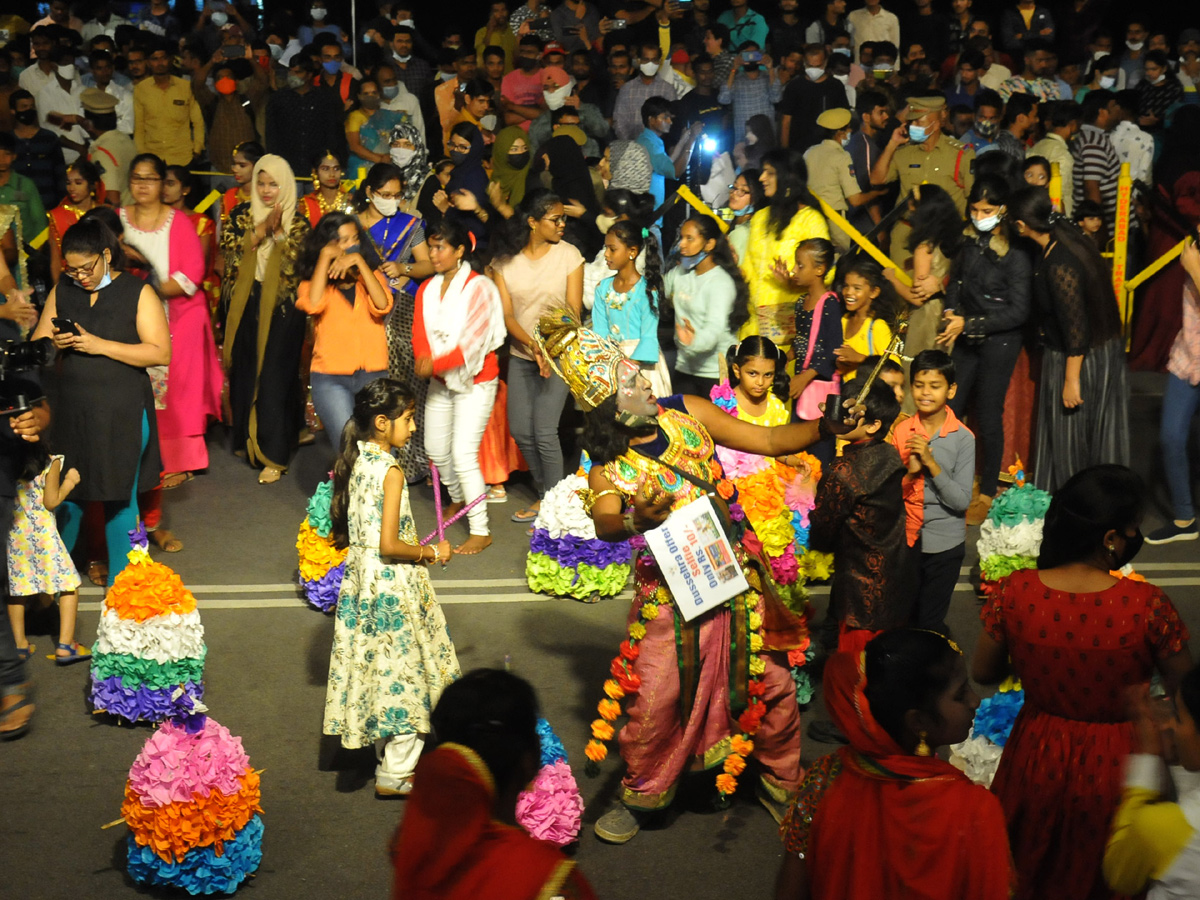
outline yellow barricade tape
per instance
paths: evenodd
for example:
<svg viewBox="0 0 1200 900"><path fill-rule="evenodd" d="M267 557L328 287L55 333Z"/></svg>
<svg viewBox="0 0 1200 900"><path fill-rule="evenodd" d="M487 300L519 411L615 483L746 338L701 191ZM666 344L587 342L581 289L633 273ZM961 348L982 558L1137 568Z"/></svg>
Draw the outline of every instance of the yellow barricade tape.
<svg viewBox="0 0 1200 900"><path fill-rule="evenodd" d="M716 216L713 210L699 198L697 197L689 187L685 185L681 185L675 193L678 197L686 202L703 215L711 217L715 220L723 233L728 233L729 229L729 225Z"/></svg>
<svg viewBox="0 0 1200 900"><path fill-rule="evenodd" d="M30 247L34 249L39 249L47 242L49 232L48 227L44 229L29 242Z"/></svg>
<svg viewBox="0 0 1200 900"><path fill-rule="evenodd" d="M908 286L912 285L911 277L852 225L839 213L831 207L822 198L816 197L818 202L825 216L841 229L854 242L884 267L894 269L898 279Z"/></svg>
<svg viewBox="0 0 1200 900"><path fill-rule="evenodd" d="M219 191L214 189L201 201L194 207L194 212L199 213L203 213L215 203L219 201L222 195Z"/></svg>

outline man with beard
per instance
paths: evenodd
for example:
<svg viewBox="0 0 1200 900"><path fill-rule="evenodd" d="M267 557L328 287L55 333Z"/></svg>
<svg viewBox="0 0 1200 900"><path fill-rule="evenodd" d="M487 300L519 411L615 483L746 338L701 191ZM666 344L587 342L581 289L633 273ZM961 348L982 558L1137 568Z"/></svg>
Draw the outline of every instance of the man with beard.
<svg viewBox="0 0 1200 900"><path fill-rule="evenodd" d="M758 797L777 820L801 776L799 714L785 652L807 644L806 622L786 609L774 596L758 537L751 530L714 453L716 444L775 458L798 452L832 433L851 430L852 423L801 422L768 428L741 421L701 397L678 395L657 400L637 365L624 357L618 346L560 313L542 317L535 340L541 356L565 381L585 412L582 445L593 461L584 504L594 522L597 538L613 543L634 539L635 596L629 634L612 666L612 673L587 752L593 766L608 754L603 742L614 735L610 722L621 713L615 701L627 696L628 722L617 738L626 768L619 805L596 822L596 836L611 843L624 843L635 837L648 813L668 807L683 773L696 766L725 772L716 778L719 795L729 797L750 753L762 766ZM640 535L661 525L673 512L706 495L715 505L749 589L689 622L680 614L662 570Z"/></svg>

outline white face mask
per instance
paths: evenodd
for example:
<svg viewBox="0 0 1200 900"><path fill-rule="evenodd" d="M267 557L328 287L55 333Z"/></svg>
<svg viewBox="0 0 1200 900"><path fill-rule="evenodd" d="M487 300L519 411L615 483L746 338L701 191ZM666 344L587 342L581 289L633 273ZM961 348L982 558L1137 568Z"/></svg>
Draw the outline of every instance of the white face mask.
<svg viewBox="0 0 1200 900"><path fill-rule="evenodd" d="M1116 83L1116 78L1112 76L1101 76L1099 83L1102 89L1108 90L1114 87Z"/></svg>
<svg viewBox="0 0 1200 900"><path fill-rule="evenodd" d="M411 55L401 56L394 54L394 57L399 63L406 64L412 59Z"/></svg>
<svg viewBox="0 0 1200 900"><path fill-rule="evenodd" d="M595 217L596 228L603 234L607 233L616 221L616 217L600 214Z"/></svg>
<svg viewBox="0 0 1200 900"><path fill-rule="evenodd" d="M77 70L73 64L67 64L65 65L59 65L57 68L58 76L69 81L76 79Z"/></svg>
<svg viewBox="0 0 1200 900"><path fill-rule="evenodd" d="M1165 73L1158 75L1158 77L1149 81L1151 84L1156 85L1161 83L1165 81Z"/></svg>
<svg viewBox="0 0 1200 900"><path fill-rule="evenodd" d="M841 83L845 86L848 86L849 75L840 75L834 74L834 79Z"/></svg>
<svg viewBox="0 0 1200 900"><path fill-rule="evenodd" d="M416 154L415 148L401 148L390 148L389 154L394 164L402 168L406 166L412 161ZM378 210L378 203L376 207Z"/></svg>
<svg viewBox="0 0 1200 900"><path fill-rule="evenodd" d="M415 28L415 22L411 19L406 19L398 22L397 25L400 26L405 26L411 28Z"/></svg>
<svg viewBox="0 0 1200 900"><path fill-rule="evenodd" d="M756 144L758 139L756 133L749 131L747 131L744 138L744 143L747 145L752 145Z"/></svg>
<svg viewBox="0 0 1200 900"><path fill-rule="evenodd" d="M380 214L385 217L389 217L395 214L398 210L398 201L395 199L384 199L377 196L371 196L371 203Z"/></svg>
<svg viewBox="0 0 1200 900"><path fill-rule="evenodd" d="M212 24L218 28L223 28L228 22L228 14L222 11L214 11L210 18Z"/></svg>
<svg viewBox="0 0 1200 900"><path fill-rule="evenodd" d="M320 22L329 14L329 10L323 8L319 6L315 6L307 12L312 17L314 22Z"/></svg>
<svg viewBox="0 0 1200 900"><path fill-rule="evenodd" d="M282 56L284 48L280 45L276 44L269 44L268 47L270 54L273 60L278 61Z"/></svg>
<svg viewBox="0 0 1200 900"><path fill-rule="evenodd" d="M804 71L807 77L812 81L816 81L825 75L825 68L815 67L806 67Z"/></svg>
<svg viewBox="0 0 1200 900"><path fill-rule="evenodd" d="M1001 215L993 215L986 217L977 219L973 217L972 220L975 227L978 231L986 233L992 231L1001 220Z"/></svg>
<svg viewBox="0 0 1200 900"><path fill-rule="evenodd" d="M497 115L490 113L480 118L480 124L485 131L495 131L498 122Z"/></svg>
<svg viewBox="0 0 1200 900"><path fill-rule="evenodd" d="M1128 49L1135 52L1139 51L1144 47L1144 42L1138 41L1127 41L1125 42Z"/></svg>
<svg viewBox="0 0 1200 900"><path fill-rule="evenodd" d="M570 94L574 84L570 82L552 91L542 91L548 110L554 110L561 108Z"/></svg>
<svg viewBox="0 0 1200 900"><path fill-rule="evenodd" d="M648 77L654 77L660 69L660 63L655 61L648 61L640 64L639 69L644 76Z"/></svg>

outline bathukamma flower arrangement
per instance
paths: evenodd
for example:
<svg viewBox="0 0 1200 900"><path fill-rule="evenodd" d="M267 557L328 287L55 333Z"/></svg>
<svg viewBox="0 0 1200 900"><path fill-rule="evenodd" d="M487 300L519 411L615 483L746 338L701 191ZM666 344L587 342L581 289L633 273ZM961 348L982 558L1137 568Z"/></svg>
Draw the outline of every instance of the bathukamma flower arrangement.
<svg viewBox="0 0 1200 900"><path fill-rule="evenodd" d="M194 597L174 571L149 557L147 533L141 525L132 534L128 565L115 577L106 597L92 656L90 699L95 712L111 714L130 721L161 721L170 717L190 715L203 695L203 672L205 656L204 632Z"/></svg>
<svg viewBox="0 0 1200 900"><path fill-rule="evenodd" d="M1014 484L996 497L991 506L987 519L983 522L977 547L981 569L981 592L989 595L999 580L1017 571L1036 567L1045 517L1052 495L1028 483L1023 466L1019 459L1008 469L1014 478Z"/></svg>
<svg viewBox="0 0 1200 900"><path fill-rule="evenodd" d="M519 795L516 808L516 820L531 836L564 847L576 840L580 830L584 804L561 741L545 719L539 719L537 725L541 752L540 769L530 788Z"/></svg>
<svg viewBox="0 0 1200 900"><path fill-rule="evenodd" d="M173 886L195 895L231 894L260 866L263 829L259 773L252 768L240 739L205 714L165 722L149 738L130 769L119 821L128 824L127 853L128 875L140 884Z"/></svg>
<svg viewBox="0 0 1200 900"><path fill-rule="evenodd" d="M331 537L332 522L330 508L333 495L333 482L331 478L320 485L309 501L306 516L300 527L297 540L299 582L308 602L318 610L328 613L335 609L345 568L346 549L336 548Z"/></svg>

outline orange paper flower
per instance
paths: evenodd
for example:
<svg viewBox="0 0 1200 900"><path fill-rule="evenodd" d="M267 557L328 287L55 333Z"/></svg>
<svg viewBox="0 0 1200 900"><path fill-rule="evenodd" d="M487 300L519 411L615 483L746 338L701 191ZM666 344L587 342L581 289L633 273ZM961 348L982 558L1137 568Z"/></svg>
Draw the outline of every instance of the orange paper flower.
<svg viewBox="0 0 1200 900"><path fill-rule="evenodd" d="M753 753L754 745L752 741L741 735L734 735L731 739L731 751L742 757L748 757Z"/></svg>
<svg viewBox="0 0 1200 900"><path fill-rule="evenodd" d="M737 781L735 777L726 773L717 776L716 785L719 792L723 795L731 795L736 791L737 785Z"/></svg>
<svg viewBox="0 0 1200 900"><path fill-rule="evenodd" d="M195 598L172 569L160 563L147 560L128 565L114 580L105 601L106 605L117 613L120 618L142 622L152 617L171 613L184 614L194 611L196 607Z"/></svg>
<svg viewBox="0 0 1200 900"><path fill-rule="evenodd" d="M625 697L626 693L614 679L609 679L604 682L603 688L606 695L613 700L619 700Z"/></svg>
<svg viewBox="0 0 1200 900"><path fill-rule="evenodd" d="M241 788L230 796L214 790L207 796L197 794L188 802L174 802L158 808L143 807L140 798L127 783L122 814L137 844L150 847L157 856L168 863L176 862L194 848L214 845L218 856L222 854L224 841L231 840L255 813L262 812L259 775L251 769L241 777Z"/></svg>
<svg viewBox="0 0 1200 900"><path fill-rule="evenodd" d="M594 740L590 740L585 748L585 754L590 760L597 763L603 761L607 756L607 747L601 742Z"/></svg>
<svg viewBox="0 0 1200 900"><path fill-rule="evenodd" d="M591 729L593 737L601 741L611 740L614 736L615 730L613 726L602 719L596 719L591 724Z"/></svg>
<svg viewBox="0 0 1200 900"><path fill-rule="evenodd" d="M609 721L613 721L620 715L621 711L620 705L616 701L606 699L599 701L598 708L598 712L603 719Z"/></svg>
<svg viewBox="0 0 1200 900"><path fill-rule="evenodd" d="M725 759L723 768L724 772L730 775L735 776L742 774L746 767L746 761L739 755L735 753L730 753Z"/></svg>

